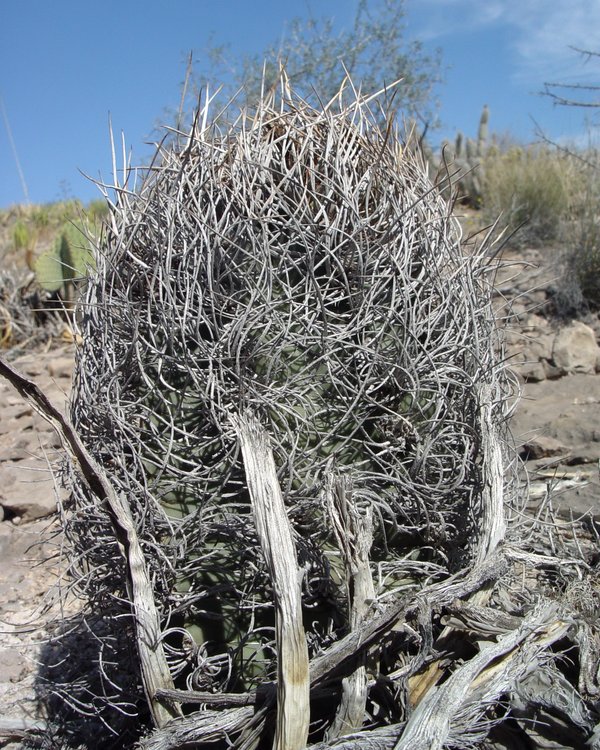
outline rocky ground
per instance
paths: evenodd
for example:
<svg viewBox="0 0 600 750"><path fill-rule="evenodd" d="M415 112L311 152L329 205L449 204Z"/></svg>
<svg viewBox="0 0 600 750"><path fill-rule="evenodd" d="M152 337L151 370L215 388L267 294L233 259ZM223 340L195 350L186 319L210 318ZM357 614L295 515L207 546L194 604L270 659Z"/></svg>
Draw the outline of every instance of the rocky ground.
<svg viewBox="0 0 600 750"><path fill-rule="evenodd" d="M599 476L600 444L600 321L597 314L580 315L578 319L566 318L555 314L564 311L568 292L561 267L551 254L536 249L523 252L504 254L505 265L498 274L496 308L510 316L507 333L507 358L520 383L521 393L511 424L517 450L527 469L530 498L535 499L551 491L555 508L564 516L579 515L591 511L600 518L600 481Z"/></svg>
<svg viewBox="0 0 600 750"><path fill-rule="evenodd" d="M505 255L507 265L498 273L496 306L500 314L512 315L508 336L508 357L522 385L522 397L516 408L512 423L517 449L528 467L532 501L551 491L555 507L566 517L590 511L600 519L600 502L598 468L600 457L600 323L594 315L570 323L551 315L557 275L556 268L541 251ZM56 506L61 493L50 472L60 455L58 440L49 426L27 406L6 382L0 383L0 554L0 746L19 747L18 733L7 736L5 726L18 720L27 723L39 719L35 689L36 660L44 643L52 638L62 606L73 610L75 603L49 595L60 574L60 537L57 533ZM63 344L44 351L31 351L14 361L22 372L35 380L56 404L63 408L69 391L74 349Z"/></svg>
<svg viewBox="0 0 600 750"><path fill-rule="evenodd" d="M59 442L56 435L47 423L29 407L9 384L0 379L0 562L0 746L7 726L15 727L14 719L22 720L26 727L38 719L35 679L37 660L44 645L56 633L59 618L65 606L72 612L77 605L64 596L58 596L57 587L61 574L59 525L56 510L62 492L52 476L51 468L60 462ZM48 350L31 352L17 359L15 364L21 372L36 381L56 406L64 408L70 387L73 359L73 347L58 346ZM4 737L8 747L19 747L17 732Z"/></svg>

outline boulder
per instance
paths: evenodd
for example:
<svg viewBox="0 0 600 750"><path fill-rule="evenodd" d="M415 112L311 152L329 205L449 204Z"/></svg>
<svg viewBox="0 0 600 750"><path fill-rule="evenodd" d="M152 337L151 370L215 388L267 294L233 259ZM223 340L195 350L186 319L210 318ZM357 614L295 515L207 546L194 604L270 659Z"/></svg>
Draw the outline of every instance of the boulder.
<svg viewBox="0 0 600 750"><path fill-rule="evenodd" d="M549 323L539 315L529 313L521 324L520 330L507 331L505 337L508 360L512 368L524 382L538 382L543 380L548 376L553 350L554 337Z"/></svg>
<svg viewBox="0 0 600 750"><path fill-rule="evenodd" d="M554 437L540 435L531 439L524 443L519 452L521 457L525 460L534 460L562 455L565 456L569 453L569 449Z"/></svg>
<svg viewBox="0 0 600 750"><path fill-rule="evenodd" d="M30 520L47 516L55 512L57 505L57 489L62 499L66 499L66 492L59 487L59 483L52 478L48 465L39 459L33 459L25 462L28 466L23 466L20 462L3 466L2 476L3 484L0 490L0 503L5 517L12 518L17 517L23 520Z"/></svg>
<svg viewBox="0 0 600 750"><path fill-rule="evenodd" d="M68 355L64 355L62 356L57 356L50 361L47 366L48 373L52 378L59 379L64 379L66 380L71 378L73 370L73 357Z"/></svg>
<svg viewBox="0 0 600 750"><path fill-rule="evenodd" d="M552 356L554 364L563 374L592 374L596 372L600 359L600 349L597 344L594 332L590 327L579 321L574 321L559 331L554 340Z"/></svg>
<svg viewBox="0 0 600 750"><path fill-rule="evenodd" d="M0 683L16 683L23 679L31 670L25 657L17 651L13 649L2 648L0 651Z"/></svg>
<svg viewBox="0 0 600 750"><path fill-rule="evenodd" d="M534 357L529 349L525 349L520 353L516 355L512 362L512 368L523 382L540 382L547 378L547 373L544 363Z"/></svg>

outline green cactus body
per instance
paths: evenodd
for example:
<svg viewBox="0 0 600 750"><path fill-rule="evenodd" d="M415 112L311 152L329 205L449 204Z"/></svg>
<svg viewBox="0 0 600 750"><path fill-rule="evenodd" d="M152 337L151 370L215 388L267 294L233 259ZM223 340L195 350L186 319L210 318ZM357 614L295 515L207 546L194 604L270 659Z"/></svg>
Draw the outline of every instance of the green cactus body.
<svg viewBox="0 0 600 750"><path fill-rule="evenodd" d="M455 158L463 158L464 156L463 150L464 142L464 138L462 132L458 131L456 136L455 143Z"/></svg>
<svg viewBox="0 0 600 750"><path fill-rule="evenodd" d="M41 254L35 262L35 266L36 278L41 287L47 291L53 293L58 291L65 286L65 271L61 257L60 248L62 241L61 237L58 248Z"/></svg>
<svg viewBox="0 0 600 750"><path fill-rule="evenodd" d="M466 158L469 162L477 158L478 154L478 146L476 142L472 138L468 138L466 142Z"/></svg>
<svg viewBox="0 0 600 750"><path fill-rule="evenodd" d="M35 262L36 279L42 288L50 292L56 292L62 290L66 294L69 286L86 275L94 263L91 244L82 225L66 222L60 234L51 249L40 255Z"/></svg>

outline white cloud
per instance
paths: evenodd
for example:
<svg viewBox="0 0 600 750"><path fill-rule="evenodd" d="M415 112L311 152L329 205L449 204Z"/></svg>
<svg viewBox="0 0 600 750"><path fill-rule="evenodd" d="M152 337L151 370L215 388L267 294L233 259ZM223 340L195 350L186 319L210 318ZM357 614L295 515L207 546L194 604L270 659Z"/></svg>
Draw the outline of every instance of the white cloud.
<svg viewBox="0 0 600 750"><path fill-rule="evenodd" d="M597 31L600 27L600 2L596 0L487 0L416 0L422 13L425 9L430 14L424 33L428 39L438 38L443 45L443 37L461 30L474 31L502 24L512 29L516 68L520 77L539 81L540 76L560 75L562 80L571 73L580 80L588 73L581 59L570 47L600 51ZM598 73L598 66L589 65L589 77Z"/></svg>
<svg viewBox="0 0 600 750"><path fill-rule="evenodd" d="M556 138L556 143L571 150L577 150L596 149L600 148L600 127L591 125L585 130L576 132L570 135L563 135Z"/></svg>

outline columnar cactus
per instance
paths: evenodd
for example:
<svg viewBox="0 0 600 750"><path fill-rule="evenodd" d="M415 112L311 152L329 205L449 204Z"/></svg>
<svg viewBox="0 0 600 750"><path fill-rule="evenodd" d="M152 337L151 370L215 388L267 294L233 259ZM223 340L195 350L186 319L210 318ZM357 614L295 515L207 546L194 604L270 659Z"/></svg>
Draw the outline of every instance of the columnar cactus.
<svg viewBox="0 0 600 750"><path fill-rule="evenodd" d="M460 199L472 205L477 207L481 204L484 176L482 163L489 147L489 108L485 104L480 117L477 139L469 138L465 139L462 132L458 131L453 145L447 140L442 143L440 151L440 158L432 160L434 169L439 171L443 163L442 177L448 166L454 175L454 187Z"/></svg>

